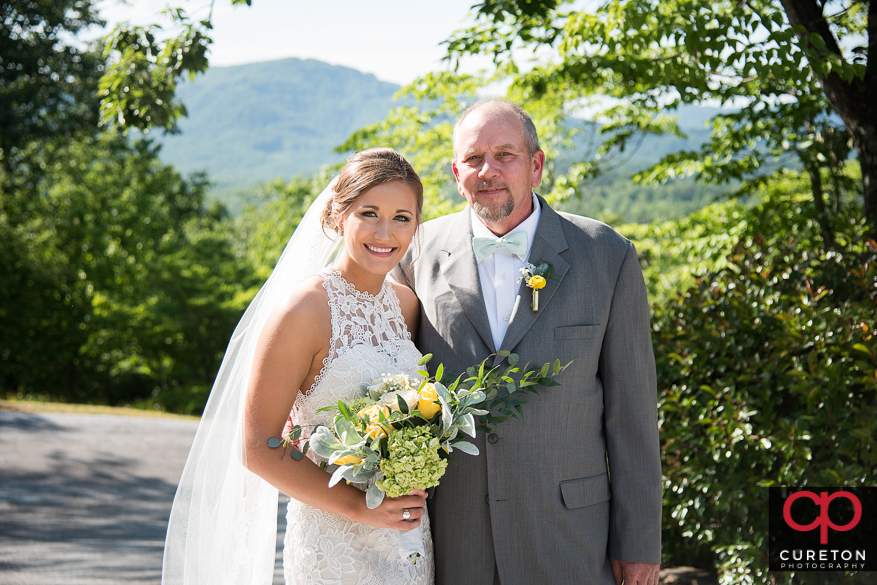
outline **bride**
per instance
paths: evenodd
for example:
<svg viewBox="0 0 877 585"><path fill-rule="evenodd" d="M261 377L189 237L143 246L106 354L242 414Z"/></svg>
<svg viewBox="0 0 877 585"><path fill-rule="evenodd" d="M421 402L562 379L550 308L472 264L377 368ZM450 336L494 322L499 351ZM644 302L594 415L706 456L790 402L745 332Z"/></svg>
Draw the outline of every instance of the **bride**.
<svg viewBox="0 0 877 585"><path fill-rule="evenodd" d="M354 584L433 583L432 549L423 491L385 500L374 510L366 506L364 486L344 483L328 488L332 466L323 470L313 451L300 461L268 446L268 438L280 435L288 418L308 433L315 425L331 423L331 416L320 408L357 397L361 385L388 373L415 373L420 355L410 340L420 310L413 291L385 278L405 254L420 222L423 194L421 182L407 161L392 149L378 148L355 153L305 215L272 274L245 314L234 333L203 416L176 495L169 522L162 584L270 584L273 576L278 490L290 496L283 553L285 583ZM415 565L404 559L398 549L400 531L420 530L426 553ZM334 263L322 268L336 252Z"/></svg>

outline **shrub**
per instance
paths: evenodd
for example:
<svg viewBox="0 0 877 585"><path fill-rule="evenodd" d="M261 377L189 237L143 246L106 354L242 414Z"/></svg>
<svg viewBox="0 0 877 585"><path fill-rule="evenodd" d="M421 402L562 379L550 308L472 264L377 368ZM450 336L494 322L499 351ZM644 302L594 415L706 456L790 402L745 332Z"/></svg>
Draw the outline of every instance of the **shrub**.
<svg viewBox="0 0 877 585"><path fill-rule="evenodd" d="M681 565L688 556L702 558L705 548L713 552L722 583L795 582L824 583L821 573L767 573L767 486L864 486L874 483L877 460L877 338L874 334L877 293L877 254L874 243L854 239L844 250L818 254L790 243L770 243L756 236L743 239L734 249L724 269L701 276L693 287L654 312L653 335L658 371L661 433L665 488L664 522L671 539L665 547ZM842 582L837 573L832 573L832 582ZM672 539L678 533L690 542ZM848 583L861 578L848 575Z"/></svg>

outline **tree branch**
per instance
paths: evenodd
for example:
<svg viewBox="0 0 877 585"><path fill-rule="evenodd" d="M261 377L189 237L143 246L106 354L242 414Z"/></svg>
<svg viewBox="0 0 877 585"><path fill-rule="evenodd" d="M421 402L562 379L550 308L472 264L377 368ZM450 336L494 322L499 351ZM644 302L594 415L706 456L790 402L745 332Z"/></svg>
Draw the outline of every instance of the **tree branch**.
<svg viewBox="0 0 877 585"><path fill-rule="evenodd" d="M868 53L865 78L866 87L870 87L873 82L876 74L877 76L877 2L871 1L869 4L867 28L868 32Z"/></svg>

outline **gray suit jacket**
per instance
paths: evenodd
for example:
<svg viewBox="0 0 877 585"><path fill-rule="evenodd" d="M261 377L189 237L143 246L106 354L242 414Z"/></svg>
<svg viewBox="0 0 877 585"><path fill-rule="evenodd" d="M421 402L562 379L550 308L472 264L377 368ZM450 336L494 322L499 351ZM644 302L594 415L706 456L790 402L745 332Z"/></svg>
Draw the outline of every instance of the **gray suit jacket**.
<svg viewBox="0 0 877 585"><path fill-rule="evenodd" d="M435 354L430 369L443 362L446 371L461 372L502 348L519 354L522 362L575 361L558 379L562 386L543 389L524 406L523 420L512 419L499 425L489 437L480 432L475 442L482 453L475 458L458 452L429 503L435 549L438 585L490 585L496 565L503 585L561 584L580 583L614 585L608 559L660 563L661 475L657 421L655 364L652 350L646 290L633 245L604 224L577 216L553 211L540 196L542 214L529 258L530 262L548 261L556 274L540 293L540 311L530 310L531 291L522 284L517 305L501 348L494 347L476 268L469 209L425 223L418 248L409 253L395 276L413 288L421 301L421 319L416 341L419 350Z"/></svg>

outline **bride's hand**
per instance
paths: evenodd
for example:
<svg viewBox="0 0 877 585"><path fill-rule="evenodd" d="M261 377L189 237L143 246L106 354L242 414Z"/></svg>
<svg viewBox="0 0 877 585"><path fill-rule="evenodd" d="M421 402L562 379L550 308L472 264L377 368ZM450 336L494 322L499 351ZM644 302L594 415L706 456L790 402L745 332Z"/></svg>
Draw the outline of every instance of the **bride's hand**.
<svg viewBox="0 0 877 585"><path fill-rule="evenodd" d="M426 513L425 504L427 493L423 490L414 490L409 494L395 498L385 497L381 505L372 510L367 510L364 519L359 522L380 528L391 528L406 531L419 527L421 517ZM404 520L405 510L409 511L409 520Z"/></svg>

